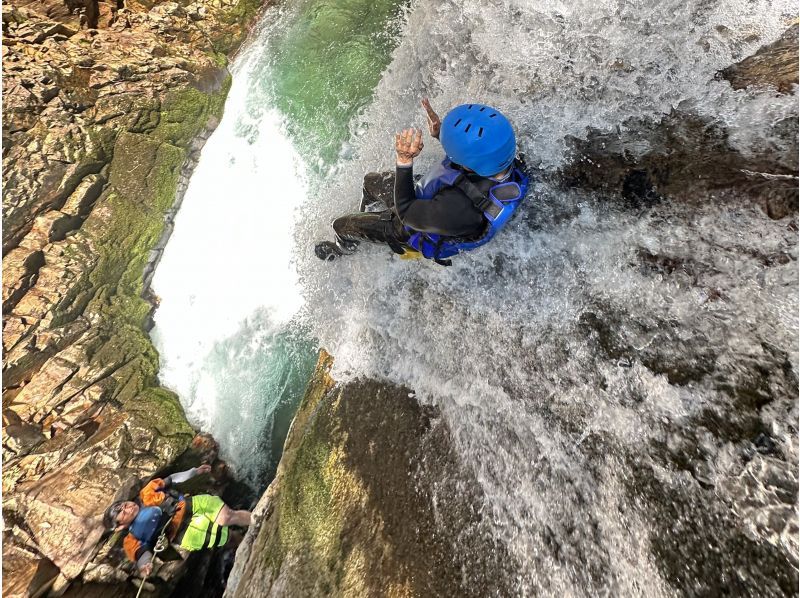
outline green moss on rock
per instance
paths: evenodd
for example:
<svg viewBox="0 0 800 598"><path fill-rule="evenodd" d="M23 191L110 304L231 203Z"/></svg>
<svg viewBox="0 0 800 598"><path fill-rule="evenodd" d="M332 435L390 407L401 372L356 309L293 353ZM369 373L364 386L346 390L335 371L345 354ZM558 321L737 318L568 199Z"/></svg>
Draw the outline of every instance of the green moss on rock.
<svg viewBox="0 0 800 598"><path fill-rule="evenodd" d="M331 361L324 353L291 428L277 475L260 504L266 508L239 574L244 581L231 594L236 598L252 598L272 593L288 596L463 596L512 595L517 565L483 521L481 489L453 451L447 426L431 424L437 413L408 397L408 389L369 380L357 380L335 386L326 373Z"/></svg>
<svg viewBox="0 0 800 598"><path fill-rule="evenodd" d="M76 258L83 254L95 262L82 276L71 284L55 315L54 324L68 323L81 313L88 317L97 333L95 342L86 348L94 370L109 371L114 384L110 397L122 403L137 428L154 430L163 455L176 454L185 449L193 434L176 395L157 386L158 355L144 328L152 307L143 297L143 273L151 252L163 233L166 212L172 207L189 146L213 119L221 116L231 77L227 74L218 89L208 94L193 88L173 91L159 102L137 106L138 132L117 132L101 126L91 131L92 151L106 159L111 156L108 175L109 185L95 204L90 216L65 249Z"/></svg>
<svg viewBox="0 0 800 598"><path fill-rule="evenodd" d="M183 450L194 435L194 431L188 423L183 409L176 394L166 389L158 387L146 389L137 396L135 400L124 403L125 411L134 416L142 426L157 430L161 439L167 439L174 438L177 445L175 450Z"/></svg>
<svg viewBox="0 0 800 598"><path fill-rule="evenodd" d="M194 88L189 88L169 93L162 101L159 123L151 133L153 138L179 147L187 147L191 141L203 131L211 117L220 118L223 111L225 99L232 83L232 77L226 72L223 76L222 83L217 90L210 93L206 93Z"/></svg>

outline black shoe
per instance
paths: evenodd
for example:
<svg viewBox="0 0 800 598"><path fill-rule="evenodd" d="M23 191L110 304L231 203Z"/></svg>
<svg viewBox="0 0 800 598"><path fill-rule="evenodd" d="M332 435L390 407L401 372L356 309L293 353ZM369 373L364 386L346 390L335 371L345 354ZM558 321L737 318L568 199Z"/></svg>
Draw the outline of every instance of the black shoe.
<svg viewBox="0 0 800 598"><path fill-rule="evenodd" d="M317 257L322 260L327 261L332 261L345 254L334 242L328 241L323 241L316 244L314 249Z"/></svg>

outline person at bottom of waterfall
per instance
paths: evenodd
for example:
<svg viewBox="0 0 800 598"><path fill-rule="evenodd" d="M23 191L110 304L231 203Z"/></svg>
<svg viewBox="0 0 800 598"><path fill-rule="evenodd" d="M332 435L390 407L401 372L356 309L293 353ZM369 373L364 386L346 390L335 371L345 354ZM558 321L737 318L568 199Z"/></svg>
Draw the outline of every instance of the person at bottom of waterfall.
<svg viewBox="0 0 800 598"><path fill-rule="evenodd" d="M498 109L480 104L466 104L455 107L441 120L425 98L421 103L426 112L430 135L441 141L446 157L424 176L415 180L412 162L423 150L422 130L407 128L395 136L396 168L394 173L369 173L364 180L361 212L341 216L333 222L334 240L317 243L315 253L321 259L329 261L354 252L361 241L387 244L397 254L414 253L448 266L450 257L486 244L511 217L527 191L528 179L521 161L516 158L516 140L512 125ZM369 203L386 206L382 209L365 211Z"/></svg>
<svg viewBox="0 0 800 598"><path fill-rule="evenodd" d="M227 506L220 497L209 495L184 496L173 489L173 485L210 471L210 465L203 465L186 471L173 474L165 478L153 478L140 492L136 501L119 501L112 504L104 514L104 526L110 530L121 531L127 529L128 533L123 541L123 548L127 557L136 564L141 574L146 577L152 573L154 551L161 536L168 542L189 551L225 546L231 534L229 526L249 526L252 522L251 512L244 510L234 510Z"/></svg>

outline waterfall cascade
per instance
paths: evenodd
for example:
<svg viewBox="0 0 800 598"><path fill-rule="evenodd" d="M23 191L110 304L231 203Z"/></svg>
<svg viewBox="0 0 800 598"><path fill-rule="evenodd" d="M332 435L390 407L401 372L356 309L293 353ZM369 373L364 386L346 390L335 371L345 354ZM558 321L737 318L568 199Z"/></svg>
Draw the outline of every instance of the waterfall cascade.
<svg viewBox="0 0 800 598"><path fill-rule="evenodd" d="M776 132L776 123L797 114L796 96L733 88L714 74L777 38L797 15L793 3L768 1L564 2L417 0L410 5L346 2L340 7L306 0L267 12L260 34L239 62L225 118L205 151L154 286L163 299L156 332L164 358L164 382L180 392L192 417L215 432L240 467L258 450L248 422L263 415L264 395L301 382L309 349L270 369L266 364L314 338L334 355L336 378L364 376L409 386L420 400L437 406L462 459L482 486L486 518L519 564L520 595L672 594L660 568L653 555L678 550L663 545L663 529L684 526L687 559L718 567L729 556L706 553L703 534L690 531L698 517L718 521L722 546L754 566L740 575L757 578L767 594L780 594L797 551L794 505L762 482L769 475L797 499L797 232L786 220L773 220L733 190L717 196L688 186L677 196L634 208L597 192L563 188L554 173L569 161L568 139L637 122L656 122L675 109L709 120L727 132L729 143L744 156L795 151ZM417 101L425 94L441 112L467 99L499 106L516 125L521 148L540 174L518 218L491 244L443 268L424 261L401 261L381 247L366 247L353 257L331 264L318 262L310 249L334 217L357 206L363 173L392 167L393 131L425 122ZM331 85L308 90L293 63L290 56L315 57ZM317 28L330 21L360 25L359 34L327 39ZM703 593L702 565L685 570L686 587ZM436 142L430 140L416 168L423 169L442 157ZM303 332L278 351L273 348L290 321ZM728 529L745 528L753 543L743 546L725 540ZM360 82L356 96L337 96L335 84L349 86ZM350 127L327 126L326 113Z"/></svg>

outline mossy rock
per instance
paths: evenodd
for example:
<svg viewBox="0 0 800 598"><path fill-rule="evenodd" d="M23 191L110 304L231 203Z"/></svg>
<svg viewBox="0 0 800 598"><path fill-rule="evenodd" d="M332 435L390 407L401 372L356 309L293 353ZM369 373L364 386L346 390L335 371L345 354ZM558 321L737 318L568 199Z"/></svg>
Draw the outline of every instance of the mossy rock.
<svg viewBox="0 0 800 598"><path fill-rule="evenodd" d="M175 455L186 449L195 433L186 420L185 413L175 393L164 388L157 387L145 389L132 400L123 403L126 412L133 416L136 423L144 428L159 431L158 440L167 440L175 445Z"/></svg>
<svg viewBox="0 0 800 598"><path fill-rule="evenodd" d="M230 593L237 598L247 598L273 593L289 596L420 596L453 595L465 596L514 595L512 584L519 566L492 533L479 508L482 501L479 485L462 466L452 447L447 427L433 424L437 412L408 397L408 389L369 380L357 380L335 386L326 373L331 361L323 354L292 426L278 473L262 501L265 511L255 538L238 575L247 580Z"/></svg>
<svg viewBox="0 0 800 598"><path fill-rule="evenodd" d="M162 103L159 123L151 133L152 138L180 147L187 147L197 136L203 132L212 117L220 118L223 112L225 99L230 88L232 81L230 74L225 71L222 75L221 85L209 94L194 88L189 88L167 94Z"/></svg>

